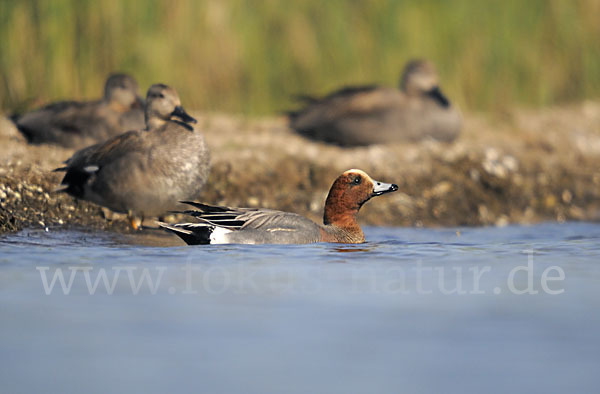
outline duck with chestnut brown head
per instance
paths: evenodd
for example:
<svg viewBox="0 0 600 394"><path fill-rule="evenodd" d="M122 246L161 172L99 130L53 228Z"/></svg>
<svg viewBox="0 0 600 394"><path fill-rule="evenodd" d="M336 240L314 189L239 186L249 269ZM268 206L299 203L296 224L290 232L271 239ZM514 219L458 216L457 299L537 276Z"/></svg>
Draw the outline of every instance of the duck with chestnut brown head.
<svg viewBox="0 0 600 394"><path fill-rule="evenodd" d="M330 190L325 204L323 220L325 226L325 230L324 238L328 238L331 234L335 234L336 238L346 238L352 243L359 243L365 241L364 235L360 227L357 222L357 215L362 205L375 196L398 190L397 185L384 183L374 180L362 170L353 169L345 172L336 179Z"/></svg>
<svg viewBox="0 0 600 394"><path fill-rule="evenodd" d="M158 223L162 227L176 234L188 244L209 244L228 243L251 244L300 244L320 242L347 243L365 243L365 237L357 221L357 215L362 205L373 197L398 190L398 185L375 181L362 170L353 169L344 172L334 182L326 199L322 226L298 214L267 209L245 208L234 208L208 205L194 202L185 202L198 210L184 211L199 221L195 223L170 224Z"/></svg>

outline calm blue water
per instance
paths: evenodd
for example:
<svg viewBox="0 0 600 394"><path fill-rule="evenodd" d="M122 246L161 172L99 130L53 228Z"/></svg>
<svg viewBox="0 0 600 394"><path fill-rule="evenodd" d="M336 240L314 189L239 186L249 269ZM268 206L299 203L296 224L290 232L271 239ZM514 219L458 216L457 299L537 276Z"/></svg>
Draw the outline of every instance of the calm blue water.
<svg viewBox="0 0 600 394"><path fill-rule="evenodd" d="M544 392L597 393L600 386L600 224L568 223L525 227L445 229L366 228L369 244L359 245L165 247L174 240L158 233L140 237L81 231L28 231L0 238L0 393L208 392L213 393L387 393ZM57 275L63 274L64 287Z"/></svg>

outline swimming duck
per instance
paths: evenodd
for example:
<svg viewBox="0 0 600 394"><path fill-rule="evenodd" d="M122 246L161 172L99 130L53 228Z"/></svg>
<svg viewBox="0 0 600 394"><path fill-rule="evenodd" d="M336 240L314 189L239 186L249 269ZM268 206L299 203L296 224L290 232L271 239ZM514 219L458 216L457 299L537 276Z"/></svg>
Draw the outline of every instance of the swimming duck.
<svg viewBox="0 0 600 394"><path fill-rule="evenodd" d="M144 127L144 120L143 101L138 93L138 84L132 76L125 74L113 74L108 77L105 85L103 98L93 101L82 102L74 101L65 101L53 103L22 115L16 115L12 117L16 126L30 143L38 144L43 143L52 143L67 147L81 147L95 143L100 142L129 130L140 129Z"/></svg>
<svg viewBox="0 0 600 394"><path fill-rule="evenodd" d="M184 202L198 209L184 211L200 221L196 223L169 224L160 222L158 224L165 229L174 233L190 245L235 243L242 244L302 244L320 242L351 243L365 243L365 237L356 219L358 213L363 204L373 197L398 190L398 185L375 181L362 170L352 169L343 173L334 181L326 200L322 225L297 214L267 209L245 208L234 208L215 206L194 202Z"/></svg>
<svg viewBox="0 0 600 394"><path fill-rule="evenodd" d="M66 161L66 166L54 171L66 171L59 190L78 198L90 201L115 211L128 214L133 228L138 229L139 218L160 215L171 209L176 209L178 200L196 198L206 181L209 171L209 153L202 134L192 126L196 121L182 107L177 92L171 87L161 84L155 84L150 87L147 94L145 110L146 129L130 131L110 139L103 143L90 146L79 151Z"/></svg>
<svg viewBox="0 0 600 394"><path fill-rule="evenodd" d="M374 85L343 88L322 98L301 97L307 104L305 108L289 113L290 126L300 134L312 139L345 146L355 146L388 143L402 141L417 141L429 138L445 142L450 142L457 138L460 132L462 121L460 113L450 102L440 89L438 76L433 64L425 60L413 60L406 65L401 80L400 89L381 87Z"/></svg>

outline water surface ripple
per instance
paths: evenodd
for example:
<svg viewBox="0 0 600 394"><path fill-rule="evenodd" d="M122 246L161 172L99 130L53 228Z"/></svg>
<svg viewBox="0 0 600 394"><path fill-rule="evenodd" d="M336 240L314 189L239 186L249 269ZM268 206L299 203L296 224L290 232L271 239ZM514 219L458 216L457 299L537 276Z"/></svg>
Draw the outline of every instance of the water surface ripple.
<svg viewBox="0 0 600 394"><path fill-rule="evenodd" d="M244 246L240 245L196 247L150 245L169 244L162 235L134 237L80 230L31 230L0 238L0 392L103 393L107 392L316 393L370 393L559 392L596 393L600 384L600 225L588 222L495 228L427 229L397 228L365 228L368 243L361 245Z"/></svg>

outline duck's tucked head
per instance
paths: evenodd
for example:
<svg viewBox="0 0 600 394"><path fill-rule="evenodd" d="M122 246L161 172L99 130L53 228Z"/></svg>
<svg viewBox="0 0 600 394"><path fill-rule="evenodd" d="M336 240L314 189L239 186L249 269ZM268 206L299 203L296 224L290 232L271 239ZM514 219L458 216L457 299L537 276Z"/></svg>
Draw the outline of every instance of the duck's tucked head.
<svg viewBox="0 0 600 394"><path fill-rule="evenodd" d="M145 112L146 123L149 129L157 128L169 121L179 121L185 124L198 122L186 112L181 105L179 97L177 93L173 88L163 84L154 84L149 89L147 93Z"/></svg>
<svg viewBox="0 0 600 394"><path fill-rule="evenodd" d="M401 80L400 87L407 95L416 96L423 95L431 97L444 107L449 107L449 100L444 96L439 87L439 78L434 65L428 60L411 60L406 64Z"/></svg>
<svg viewBox="0 0 600 394"><path fill-rule="evenodd" d="M111 74L105 84L104 95L104 99L111 107L120 112L124 112L134 108L143 108L143 100L139 95L139 87L135 78L127 74Z"/></svg>
<svg viewBox="0 0 600 394"><path fill-rule="evenodd" d="M373 180L368 174L361 170L355 169L347 170L335 180L330 190L326 201L324 215L324 225L333 224L342 227L350 227L356 225L355 217L363 204L373 197L398 190L398 186Z"/></svg>

